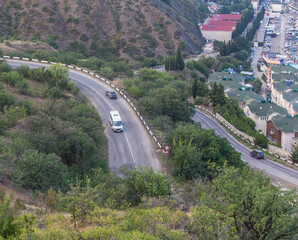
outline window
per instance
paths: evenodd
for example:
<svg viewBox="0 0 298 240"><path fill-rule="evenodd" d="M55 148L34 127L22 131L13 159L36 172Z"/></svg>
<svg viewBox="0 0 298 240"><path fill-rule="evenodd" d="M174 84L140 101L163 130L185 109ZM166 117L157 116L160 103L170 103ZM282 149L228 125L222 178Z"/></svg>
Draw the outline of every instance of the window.
<svg viewBox="0 0 298 240"><path fill-rule="evenodd" d="M270 133L272 136L274 134L274 130L271 126Z"/></svg>

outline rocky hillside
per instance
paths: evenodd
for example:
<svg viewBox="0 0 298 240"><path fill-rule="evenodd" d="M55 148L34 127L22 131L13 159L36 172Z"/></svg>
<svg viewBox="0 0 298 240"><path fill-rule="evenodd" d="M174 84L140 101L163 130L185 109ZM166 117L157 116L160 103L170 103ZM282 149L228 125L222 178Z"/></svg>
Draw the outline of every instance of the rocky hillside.
<svg viewBox="0 0 298 240"><path fill-rule="evenodd" d="M198 1L192 0L78 0L0 0L0 36L16 36L26 40L44 40L54 47L60 49L71 48L86 54L90 54L101 57L118 56L126 58L153 57L164 56L174 51L179 45L186 54L201 48L203 40L196 23L204 18L203 13L199 10L200 6Z"/></svg>

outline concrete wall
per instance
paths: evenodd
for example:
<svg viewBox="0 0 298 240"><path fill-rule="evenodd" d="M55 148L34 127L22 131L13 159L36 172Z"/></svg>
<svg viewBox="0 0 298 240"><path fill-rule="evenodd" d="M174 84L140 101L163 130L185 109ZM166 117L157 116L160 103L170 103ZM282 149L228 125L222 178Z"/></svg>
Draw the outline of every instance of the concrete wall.
<svg viewBox="0 0 298 240"><path fill-rule="evenodd" d="M282 132L281 145L283 149L290 152L292 147L293 142L294 144L295 138L295 132L289 133Z"/></svg>
<svg viewBox="0 0 298 240"><path fill-rule="evenodd" d="M221 41L225 41L227 42L232 40L232 31L219 31L201 30L202 34L205 39L209 39Z"/></svg>
<svg viewBox="0 0 298 240"><path fill-rule="evenodd" d="M266 131L267 119L269 119L265 116L262 117L258 116L250 111L250 108L247 106L246 105L243 109L246 116L250 118L254 121L256 125L255 129L259 131L262 131L263 134L266 135Z"/></svg>

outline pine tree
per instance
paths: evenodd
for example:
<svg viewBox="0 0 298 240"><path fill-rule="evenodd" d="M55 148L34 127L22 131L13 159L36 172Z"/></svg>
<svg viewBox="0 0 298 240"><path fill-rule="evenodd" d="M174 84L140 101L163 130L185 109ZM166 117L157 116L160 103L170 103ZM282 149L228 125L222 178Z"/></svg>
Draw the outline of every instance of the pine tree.
<svg viewBox="0 0 298 240"><path fill-rule="evenodd" d="M176 60L177 70L178 70L182 71L185 67L185 64L183 58L181 54L180 48L178 48L176 54Z"/></svg>
<svg viewBox="0 0 298 240"><path fill-rule="evenodd" d="M198 81L199 80L195 79L192 86L192 93L193 99L195 99L197 95L198 87Z"/></svg>
<svg viewBox="0 0 298 240"><path fill-rule="evenodd" d="M213 104L215 107L218 104L222 106L226 103L226 97L224 91L224 86L221 84L220 84L217 89L217 90Z"/></svg>

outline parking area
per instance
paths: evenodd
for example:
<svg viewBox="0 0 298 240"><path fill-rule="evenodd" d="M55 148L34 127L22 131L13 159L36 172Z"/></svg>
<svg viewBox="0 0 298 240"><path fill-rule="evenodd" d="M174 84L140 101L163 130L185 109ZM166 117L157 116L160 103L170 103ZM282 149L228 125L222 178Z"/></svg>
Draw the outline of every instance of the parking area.
<svg viewBox="0 0 298 240"><path fill-rule="evenodd" d="M298 41L297 43L298 35L298 24L297 15L296 11L291 10L284 6L285 11L281 13L274 13L268 8L266 13L269 17L267 26L265 28L264 44L263 46L262 53L265 54L271 58L275 58L284 59L284 63L295 63L297 60L297 55Z"/></svg>

